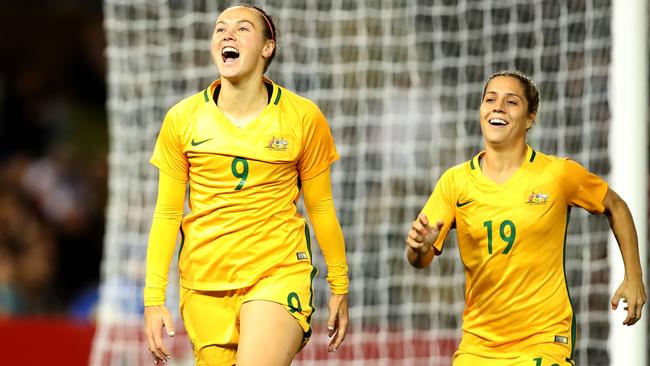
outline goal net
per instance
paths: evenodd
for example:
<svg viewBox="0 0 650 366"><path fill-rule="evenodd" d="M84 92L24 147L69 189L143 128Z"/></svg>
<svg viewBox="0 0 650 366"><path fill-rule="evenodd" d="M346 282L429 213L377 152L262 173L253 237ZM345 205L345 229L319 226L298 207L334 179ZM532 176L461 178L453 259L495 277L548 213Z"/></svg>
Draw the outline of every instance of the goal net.
<svg viewBox="0 0 650 366"><path fill-rule="evenodd" d="M453 234L441 258L424 271L411 268L404 258L404 239L410 224L424 204L443 170L470 158L482 148L478 112L484 79L496 70L518 69L532 76L541 91L541 107L537 123L529 135L529 144L546 153L572 157L597 174L608 177L608 78L610 59L610 2L605 0L484 1L478 0L270 0L257 2L271 15L278 27L278 54L267 75L276 82L315 101L327 116L341 157L333 166L333 185L336 207L346 241L350 274L350 325L348 337L337 353L328 355L325 325L329 292L325 279L326 268L317 249L314 261L321 271L315 283L316 309L313 338L294 363L298 365L449 365L459 339L464 298L464 273ZM110 190L97 329L91 359L91 366L144 365L151 362L142 333L142 293L147 239L157 190L157 171L148 163L165 111L177 101L206 87L218 74L208 51L216 15L232 2L211 0L105 0L104 9L107 40L110 134ZM607 251L608 226L606 220L574 210L567 240L566 273L579 329L575 352L577 365L609 365L607 350L609 301ZM182 331L173 341L174 365L192 364L192 355ZM175 268L171 269L168 304L179 324L177 278Z"/></svg>

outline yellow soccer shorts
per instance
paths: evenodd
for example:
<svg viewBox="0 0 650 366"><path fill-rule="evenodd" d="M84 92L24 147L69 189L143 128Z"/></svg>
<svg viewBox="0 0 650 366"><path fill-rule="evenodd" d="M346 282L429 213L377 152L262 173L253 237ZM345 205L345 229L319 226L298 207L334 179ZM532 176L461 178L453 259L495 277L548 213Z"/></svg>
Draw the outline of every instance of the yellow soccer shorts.
<svg viewBox="0 0 650 366"><path fill-rule="evenodd" d="M312 282L317 270L307 262L301 262L291 266L279 268L250 287L242 289L226 291L198 291L181 287L180 292L180 310L188 336L191 341L197 366L208 366L234 365L236 361L237 346L239 342L239 311L242 304L249 301L259 300L270 301L282 304L289 313L293 315L303 329L304 335L302 347L307 343L311 334L310 320L313 312L312 289Z"/></svg>
<svg viewBox="0 0 650 366"><path fill-rule="evenodd" d="M561 352L556 352L552 344L548 350L538 346L508 358L500 357L490 357L482 356L458 350L454 355L453 362L453 366L474 366L478 365L485 366L575 366L574 362Z"/></svg>

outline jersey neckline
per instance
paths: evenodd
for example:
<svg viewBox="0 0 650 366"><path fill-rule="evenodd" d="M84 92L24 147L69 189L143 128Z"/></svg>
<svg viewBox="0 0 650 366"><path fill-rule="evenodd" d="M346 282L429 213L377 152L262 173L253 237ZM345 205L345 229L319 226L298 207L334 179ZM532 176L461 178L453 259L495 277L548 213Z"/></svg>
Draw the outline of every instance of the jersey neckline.
<svg viewBox="0 0 650 366"><path fill-rule="evenodd" d="M520 178L522 174L524 174L534 161L537 155L536 151L527 144L526 147L525 159L515 173L510 176L505 182L500 184L485 176L481 170L479 162L486 152L484 150L476 154L471 160L467 162L467 168L475 182L481 186L490 190L501 190L509 188L514 185L521 183Z"/></svg>
<svg viewBox="0 0 650 366"><path fill-rule="evenodd" d="M259 123L260 120L264 119L264 116L277 108L282 93L281 88L270 79L263 77L263 83L272 85L272 94L269 99L269 103L264 108L257 117L240 127L231 121L216 104L213 99L214 90L221 84L221 79L215 80L209 87L204 90L203 95L208 108L211 112L216 114L218 118L217 120L223 122L222 124L232 131L244 131L252 128Z"/></svg>

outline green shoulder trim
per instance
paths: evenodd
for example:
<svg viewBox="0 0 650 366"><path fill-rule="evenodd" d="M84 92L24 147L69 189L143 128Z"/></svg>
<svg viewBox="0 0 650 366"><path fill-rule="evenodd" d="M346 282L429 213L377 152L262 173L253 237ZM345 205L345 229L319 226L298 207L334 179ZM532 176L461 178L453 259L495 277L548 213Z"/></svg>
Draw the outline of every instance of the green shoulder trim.
<svg viewBox="0 0 650 366"><path fill-rule="evenodd" d="M280 91L282 90L278 85L277 87L277 93L276 97L274 101L274 105L278 105L279 101L281 97L282 92Z"/></svg>

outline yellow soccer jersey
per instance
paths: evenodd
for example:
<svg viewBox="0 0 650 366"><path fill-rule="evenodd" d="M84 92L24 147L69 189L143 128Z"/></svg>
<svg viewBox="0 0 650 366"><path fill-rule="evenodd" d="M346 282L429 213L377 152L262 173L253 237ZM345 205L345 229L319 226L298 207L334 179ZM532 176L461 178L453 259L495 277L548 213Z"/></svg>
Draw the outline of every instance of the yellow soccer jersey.
<svg viewBox="0 0 650 366"><path fill-rule="evenodd" d="M248 287L277 267L311 259L307 226L296 207L301 180L309 179L325 171L338 157L330 130L325 117L314 103L274 84L270 102L256 119L240 129L227 119L213 101L213 92L220 83L218 79L207 89L181 101L170 109L165 118L151 160L152 164L171 176L183 181L189 181L189 205L191 212L183 218L181 228L183 237L179 265L182 286L197 290L227 290Z"/></svg>
<svg viewBox="0 0 650 366"><path fill-rule="evenodd" d="M440 251L450 228L456 227L460 253L466 276L466 304L463 316L463 336L459 349L465 352L492 357L505 357L542 344L547 344L570 357L575 341L575 322L564 271L565 242L571 206L581 207L593 213L603 213L602 201L608 189L607 183L575 162L539 153L528 147L526 159L516 173L504 184L497 184L482 174L478 161L485 152L479 153L471 160L447 170L440 179L423 210L431 222L444 220L444 227L434 246Z"/></svg>

